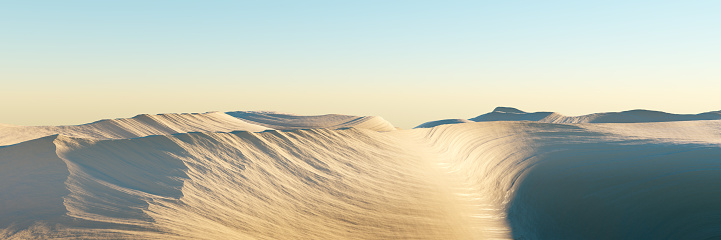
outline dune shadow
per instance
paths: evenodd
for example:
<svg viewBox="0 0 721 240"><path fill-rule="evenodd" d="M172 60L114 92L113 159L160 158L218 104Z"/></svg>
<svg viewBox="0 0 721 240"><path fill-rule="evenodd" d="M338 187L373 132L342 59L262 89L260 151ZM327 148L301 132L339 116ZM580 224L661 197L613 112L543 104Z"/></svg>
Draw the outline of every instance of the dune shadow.
<svg viewBox="0 0 721 240"><path fill-rule="evenodd" d="M587 143L544 154L539 162L519 185L507 210L509 222L514 239L708 239L721 237L721 189L718 185L721 180L721 147L696 144L675 144L626 141L614 143Z"/></svg>

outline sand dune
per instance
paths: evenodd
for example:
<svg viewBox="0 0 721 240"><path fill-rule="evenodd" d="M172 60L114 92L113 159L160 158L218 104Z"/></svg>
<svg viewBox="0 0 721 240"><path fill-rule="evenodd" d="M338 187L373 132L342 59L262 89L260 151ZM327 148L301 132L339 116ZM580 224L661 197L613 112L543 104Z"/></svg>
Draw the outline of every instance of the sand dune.
<svg viewBox="0 0 721 240"><path fill-rule="evenodd" d="M483 223L475 226L497 226L492 229L504 229L515 239L705 239L721 236L721 207L717 205L721 198L715 183L721 179L721 151L719 139L703 132L712 132L721 126L721 120L695 125L673 123L636 125L626 132L630 124L605 124L601 129L592 125L573 125L527 122L493 122L446 125L426 130L432 145L446 154L446 163L450 173L460 174L480 206L477 216ZM673 125L678 132L691 132L679 141L679 136L671 133L661 137L655 133L661 132ZM649 133L654 136L643 136L639 134L617 134L618 132Z"/></svg>
<svg viewBox="0 0 721 240"><path fill-rule="evenodd" d="M721 120L626 123L554 123L523 121L462 122L408 130L378 131L387 127L348 128L338 127L358 122L359 117L332 115L306 117L264 112L238 112L194 117L199 125L187 123L172 125L174 119L184 123L189 116L162 115L125 121L122 129L96 127L97 132L85 131L89 136L52 135L0 148L0 238L7 239L468 239L707 239L721 236L721 193L716 185L721 179ZM287 129L283 131L234 131L230 129L249 126ZM360 118L372 126L386 126L376 118ZM499 109L510 114L524 114L511 109ZM144 134L151 136L116 139ZM211 131L192 130L205 127Z"/></svg>
<svg viewBox="0 0 721 240"><path fill-rule="evenodd" d="M4 225L9 236L22 238L73 237L92 238L98 236L113 238L278 239L320 238L328 239L351 238L384 239L406 237L422 239L463 238L470 236L461 226L460 214L452 197L437 179L430 163L422 161L421 157L396 146L394 138L370 130L348 129L344 130L299 130L292 132L271 132L197 133L118 140L99 141L56 136L43 138L43 144L53 143L58 152L42 158L13 154L11 163L3 157L2 177L8 169L29 169L16 175L29 176L36 170L30 167L41 161L67 165L62 167L65 181L56 181L64 193L42 196L55 200L46 204L48 208L68 210L54 212L52 216L42 216L43 226L54 226L48 231L35 230L42 227L22 225ZM2 149L3 153L35 148L38 143L31 141ZM8 201L15 205L22 205L26 192L18 192ZM2 207L0 215L6 216L18 210ZM29 207L16 214L37 211ZM14 232L18 227L31 229Z"/></svg>
<svg viewBox="0 0 721 240"><path fill-rule="evenodd" d="M227 112L227 114L251 123L279 130L303 129L322 128L330 128L334 129L351 127L369 129L379 131L391 131L396 129L393 125L382 118L377 116L364 116L364 117L345 115L331 114L315 116L302 116L291 114L274 112L252 111L237 111L233 112Z"/></svg>
<svg viewBox="0 0 721 240"><path fill-rule="evenodd" d="M619 112L596 113L587 115L577 116L565 116L561 114L553 112L525 112L515 108L507 107L496 107L493 111L467 120L461 119L451 119L427 122L416 127L417 128L426 128L446 124L462 123L468 121L478 122L495 121L533 121L551 123L630 123L653 122L690 121L705 120L721 120L721 111L716 111L697 114L676 114L647 110L634 110Z"/></svg>
<svg viewBox="0 0 721 240"><path fill-rule="evenodd" d="M441 125L452 124L465 123L474 122L469 120L463 119L443 119L445 120L440 120L428 122L422 124L414 128L429 128Z"/></svg>
<svg viewBox="0 0 721 240"><path fill-rule="evenodd" d="M51 135L61 134L67 136L85 138L110 139L118 139L140 137L152 135L163 135L188 132L227 131L243 130L248 131L263 131L269 128L252 124L219 112L198 114L166 114L154 115L142 114L131 118L104 120L81 125L67 126L20 126L0 127L0 145L7 145Z"/></svg>
<svg viewBox="0 0 721 240"><path fill-rule="evenodd" d="M385 131L396 130L391 124L379 117L371 116L364 117L343 115L300 116L285 114L277 114L258 112L229 112L228 114L219 112L210 112L208 113L176 114L163 114L155 115L143 114L130 118L103 120L82 125L64 126L26 126L0 125L0 146L13 144L52 135L60 134L72 137L104 139L119 139L192 132L217 132L246 131L257 132L276 129L282 130L304 128L341 128L350 127L371 129L379 131Z"/></svg>

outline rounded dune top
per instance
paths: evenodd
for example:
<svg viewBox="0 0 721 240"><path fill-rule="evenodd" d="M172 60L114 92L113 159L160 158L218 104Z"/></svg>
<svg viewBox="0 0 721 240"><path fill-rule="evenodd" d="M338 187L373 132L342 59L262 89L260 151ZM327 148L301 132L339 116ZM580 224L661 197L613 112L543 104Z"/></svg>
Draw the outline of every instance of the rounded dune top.
<svg viewBox="0 0 721 240"><path fill-rule="evenodd" d="M492 111L494 112L511 113L527 113L516 108L510 107L497 107Z"/></svg>

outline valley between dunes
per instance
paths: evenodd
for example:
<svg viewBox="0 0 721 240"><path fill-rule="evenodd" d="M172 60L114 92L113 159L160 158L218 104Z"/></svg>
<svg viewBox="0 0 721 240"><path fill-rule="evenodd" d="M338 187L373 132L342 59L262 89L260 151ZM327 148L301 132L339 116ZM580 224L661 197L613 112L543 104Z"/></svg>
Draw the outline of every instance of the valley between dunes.
<svg viewBox="0 0 721 240"><path fill-rule="evenodd" d="M414 129L400 130L382 118L341 115L303 116L272 112L236 112L220 113L141 115L126 119L103 120L83 125L35 127L0 125L0 238L7 239L703 239L721 238L721 112L712 112L695 115L680 115L641 110L567 117L554 113L528 113L512 108L498 108L492 112L472 119L450 119L428 122Z"/></svg>

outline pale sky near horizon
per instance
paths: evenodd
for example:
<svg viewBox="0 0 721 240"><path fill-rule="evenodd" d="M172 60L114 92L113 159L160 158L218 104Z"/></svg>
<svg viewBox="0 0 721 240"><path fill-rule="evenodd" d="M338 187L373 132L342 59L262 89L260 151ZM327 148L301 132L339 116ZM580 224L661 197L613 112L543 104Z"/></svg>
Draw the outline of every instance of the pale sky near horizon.
<svg viewBox="0 0 721 240"><path fill-rule="evenodd" d="M108 118L131 117L138 114L248 110L268 110L310 115L332 113L381 116L402 128L410 128L427 121L449 118L470 118L490 111L497 106L510 106L529 111L554 111L569 115L637 109L648 109L679 113L697 113L721 109L721 1L169 1L89 1L3 1L0 5L0 123L23 125L80 124Z"/></svg>

